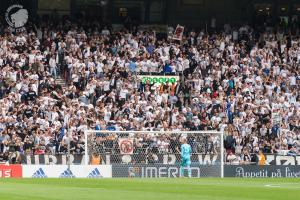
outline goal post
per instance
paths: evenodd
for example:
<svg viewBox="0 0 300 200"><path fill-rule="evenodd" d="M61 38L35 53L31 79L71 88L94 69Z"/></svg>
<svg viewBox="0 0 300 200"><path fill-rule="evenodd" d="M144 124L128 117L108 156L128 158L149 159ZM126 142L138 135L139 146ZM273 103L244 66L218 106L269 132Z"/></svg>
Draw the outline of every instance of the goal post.
<svg viewBox="0 0 300 200"><path fill-rule="evenodd" d="M99 158L101 164L108 164L113 166L113 177L178 177L181 159L180 152L180 147L182 138L186 138L188 143L192 146L191 161L191 169L193 177L224 177L224 143L223 132L215 131L125 131L85 130L85 150L84 157L85 165L90 165L95 156Z"/></svg>

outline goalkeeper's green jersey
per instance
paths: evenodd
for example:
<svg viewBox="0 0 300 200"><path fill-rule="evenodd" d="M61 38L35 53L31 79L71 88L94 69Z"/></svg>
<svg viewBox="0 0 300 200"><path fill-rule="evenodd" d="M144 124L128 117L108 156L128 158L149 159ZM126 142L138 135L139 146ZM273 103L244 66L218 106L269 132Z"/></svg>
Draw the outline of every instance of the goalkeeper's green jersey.
<svg viewBox="0 0 300 200"><path fill-rule="evenodd" d="M181 147L181 157L186 159L190 159L190 155L192 151L191 146L188 144L182 144Z"/></svg>

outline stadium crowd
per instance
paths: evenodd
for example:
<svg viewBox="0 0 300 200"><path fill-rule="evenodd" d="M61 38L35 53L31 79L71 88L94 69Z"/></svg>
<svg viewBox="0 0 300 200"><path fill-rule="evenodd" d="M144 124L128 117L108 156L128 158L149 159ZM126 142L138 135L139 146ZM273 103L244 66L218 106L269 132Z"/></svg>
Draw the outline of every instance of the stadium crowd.
<svg viewBox="0 0 300 200"><path fill-rule="evenodd" d="M182 41L174 41L170 35L165 38L158 36L155 31L125 30L114 31L110 28L93 22L75 23L65 21L56 24L45 22L18 33L12 33L2 25L0 40L0 162L13 156L16 161L19 154L55 154L66 153L69 138L71 140L71 153L84 153L84 130L90 129L95 130L183 131L194 130L217 130L224 131L224 145L228 156L227 161L238 160L242 162L250 162L248 154L257 153L261 150L265 153L282 153L290 155L299 155L300 143L300 48L299 27L294 29L278 26L271 29L257 30L245 25L235 29L226 24L222 31L208 34L204 31L185 31ZM157 136L142 135L134 136L136 148L146 140L148 145L156 145L167 152L175 151L173 136L165 134ZM141 80L140 74L165 75L176 75L180 79L175 83L159 84ZM117 141L117 135L111 135L99 141L110 145ZM219 147L220 141L209 137L206 141L212 149ZM57 83L59 77L66 80L66 87ZM189 139L191 143L197 139ZM175 31L170 27L169 32Z"/></svg>

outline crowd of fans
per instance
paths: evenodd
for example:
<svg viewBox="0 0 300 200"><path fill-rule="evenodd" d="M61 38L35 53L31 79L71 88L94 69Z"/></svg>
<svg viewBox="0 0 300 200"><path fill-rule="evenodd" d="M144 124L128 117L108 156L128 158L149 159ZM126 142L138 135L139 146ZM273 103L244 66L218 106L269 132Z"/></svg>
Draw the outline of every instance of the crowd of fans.
<svg viewBox="0 0 300 200"><path fill-rule="evenodd" d="M8 29L2 28L0 38L0 162L12 155L16 158L18 154L55 154L66 153L69 139L72 153L84 153L84 130L184 131L201 130L217 130L224 131L224 143L227 154L244 161L249 158L245 154L256 153L261 149L265 153L282 153L290 155L298 155L300 146L300 46L299 27L294 30L279 27L257 30L246 25L235 29L226 24L223 31L208 34L205 30L200 31L186 30L181 41L172 40L170 35L163 37L154 31L128 30L115 30L92 22L78 23L65 22L55 23L45 22L19 33L11 33ZM163 146L164 151L171 152L175 151L172 142L174 135L162 134L156 136L142 135L134 137L136 148L140 144ZM175 75L179 77L176 83L161 83L142 82L140 74L150 74ZM190 143L205 143L204 147L211 152L220 145L220 141L211 136L204 141L195 141L195 135L191 135ZM112 145L118 139L118 135L102 136L98 142ZM59 77L66 80L66 87L57 83ZM175 29L169 28L170 33Z"/></svg>

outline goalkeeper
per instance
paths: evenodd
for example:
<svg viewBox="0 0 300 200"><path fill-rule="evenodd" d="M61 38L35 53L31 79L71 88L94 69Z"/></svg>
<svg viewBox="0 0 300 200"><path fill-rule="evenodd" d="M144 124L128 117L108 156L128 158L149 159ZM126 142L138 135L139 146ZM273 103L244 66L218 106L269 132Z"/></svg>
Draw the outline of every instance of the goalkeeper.
<svg viewBox="0 0 300 200"><path fill-rule="evenodd" d="M181 160L180 173L180 177L183 177L184 175L184 169L187 168L188 170L188 177L191 177L191 166L190 168L191 162L190 157L191 151L192 153L191 147L188 143L187 145L187 139L185 138L182 139L181 152Z"/></svg>

